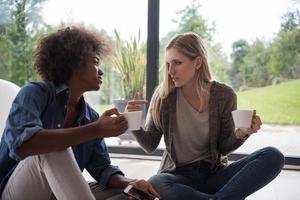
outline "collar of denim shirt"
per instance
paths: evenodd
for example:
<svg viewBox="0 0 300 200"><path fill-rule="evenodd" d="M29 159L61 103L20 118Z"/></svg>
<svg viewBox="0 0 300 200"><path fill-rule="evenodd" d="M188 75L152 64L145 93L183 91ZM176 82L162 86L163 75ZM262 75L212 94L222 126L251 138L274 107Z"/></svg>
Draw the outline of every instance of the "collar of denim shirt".
<svg viewBox="0 0 300 200"><path fill-rule="evenodd" d="M84 118L90 121L91 118L89 110L90 108L88 104L85 100L83 96L82 95L79 101L79 110L80 114L77 121L79 125ZM65 84L60 84L56 86L55 87L56 95L58 95L63 92L67 97L68 98L69 87Z"/></svg>

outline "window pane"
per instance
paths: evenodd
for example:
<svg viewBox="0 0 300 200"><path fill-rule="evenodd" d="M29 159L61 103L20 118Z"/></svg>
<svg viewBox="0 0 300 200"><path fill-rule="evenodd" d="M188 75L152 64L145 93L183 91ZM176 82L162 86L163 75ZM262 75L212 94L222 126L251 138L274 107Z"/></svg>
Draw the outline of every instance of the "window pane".
<svg viewBox="0 0 300 200"><path fill-rule="evenodd" d="M208 50L209 61L214 79L225 82L232 86L238 95L238 109L255 109L262 119L263 125L260 131L249 138L243 146L235 151L239 153L249 153L266 146L276 146L286 155L300 157L300 150L299 146L300 138L299 134L300 128L300 92L300 65L299 58L296 54L299 45L292 45L299 42L296 38L300 36L299 26L300 22L299 10L300 6L299 2L288 0L273 1L269 0L263 1L256 0L246 1L231 0L227 1L200 1L183 1L173 4L168 1L161 1L160 31L161 45L160 63L163 64L164 47L174 34L189 31L193 31L199 34L204 41ZM163 67L160 69L160 79L162 81Z"/></svg>
<svg viewBox="0 0 300 200"><path fill-rule="evenodd" d="M33 65L33 60L32 55L38 39L48 32L52 32L62 26L67 26L75 24L83 24L86 26L92 26L100 30L102 29L107 32L116 45L116 37L115 30L119 35L121 40L119 45L124 49L126 59L130 57L128 49L130 47L135 48L133 53L140 53L133 55L134 69L129 68L133 66L126 66L123 61L119 67L124 68L126 72L125 75L119 72L123 70L117 68L114 62L107 60L100 66L104 72L103 83L99 91L86 93L85 98L100 114L104 111L113 107L112 103L113 99L124 99L133 96L134 89L143 94L145 86L146 49L147 27L147 12L148 0L132 0L128 1L112 0L107 1L91 0L81 1L83 0L43 0L41 1L15 1L3 1L0 6L1 16L0 25L0 78L8 80L22 86L30 81L38 80ZM123 83L124 76L134 83ZM16 12L18 8L22 8L19 16ZM23 19L22 15L27 19L24 21L17 19ZM22 27L17 29L14 27ZM124 90L124 86L128 86ZM23 3L26 6L22 7Z"/></svg>

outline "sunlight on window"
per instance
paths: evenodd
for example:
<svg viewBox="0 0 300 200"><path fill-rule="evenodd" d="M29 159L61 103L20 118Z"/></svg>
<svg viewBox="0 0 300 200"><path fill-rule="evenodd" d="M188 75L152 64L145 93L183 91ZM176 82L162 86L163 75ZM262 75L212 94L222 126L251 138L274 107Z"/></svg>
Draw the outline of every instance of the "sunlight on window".
<svg viewBox="0 0 300 200"><path fill-rule="evenodd" d="M255 109L262 117L265 124L264 130L270 134L275 126L280 126L278 129L291 135L285 139L300 142L294 135L300 124L300 98L299 94L300 84L300 69L299 48L300 5L298 1L290 0L253 0L241 1L237 0L219 1L192 0L175 2L170 0L160 0L159 32L160 42L159 67L159 75L161 82L164 69L164 48L171 37L178 33L193 31L199 34L203 39L208 50L209 61L214 79L225 82L233 87L238 96L238 109ZM103 83L100 90L86 94L86 98L94 109L101 113L110 108L114 107L113 99L124 99L133 96L135 89L143 95L146 88L145 78L131 88L122 87L130 82L145 76L146 57L148 0L131 0L127 1L117 0L104 1L96 0L41 0L43 1L25 2L26 6L20 13L15 12L20 3L5 1L0 5L0 78L11 81L22 86L30 81L39 80L34 69L32 55L37 41L41 36L62 26L81 23L106 31L116 43L119 66L110 61L105 61L101 66L104 72ZM135 55L139 55L139 59L134 59L132 51L127 51L134 46ZM286 153L300 155L300 153L288 150ZM129 56L132 65L126 65L126 60ZM27 20L21 21L23 13ZM132 67L138 66L132 74ZM289 128L295 125L295 129ZM140 69L140 73L136 69Z"/></svg>

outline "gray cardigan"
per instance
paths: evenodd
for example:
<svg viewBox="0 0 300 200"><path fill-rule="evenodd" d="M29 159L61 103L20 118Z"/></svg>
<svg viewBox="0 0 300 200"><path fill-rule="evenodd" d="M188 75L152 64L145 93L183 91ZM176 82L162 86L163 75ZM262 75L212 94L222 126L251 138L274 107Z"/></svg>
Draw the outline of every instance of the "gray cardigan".
<svg viewBox="0 0 300 200"><path fill-rule="evenodd" d="M234 132L234 125L231 113L231 111L236 109L237 98L235 93L232 88L222 83L212 81L210 92L209 109L209 123L210 145L210 149L212 158L211 163L211 170L213 171L219 167L227 163L227 154L233 151L244 143L236 138ZM145 126L145 128L134 132L135 137L144 150L149 153L154 151L158 146L162 136L164 136L164 140L166 148L163 154L159 172L168 172L176 170L176 158L174 154L174 147L172 143L172 135L174 131L175 116L176 108L176 89L162 102L161 117L162 129L157 129L154 123L151 113L151 106L149 109Z"/></svg>

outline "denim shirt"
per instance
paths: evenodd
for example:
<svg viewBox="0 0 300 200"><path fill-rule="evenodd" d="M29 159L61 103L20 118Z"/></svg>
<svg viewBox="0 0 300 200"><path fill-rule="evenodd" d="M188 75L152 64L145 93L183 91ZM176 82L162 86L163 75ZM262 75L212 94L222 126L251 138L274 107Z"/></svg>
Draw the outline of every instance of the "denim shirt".
<svg viewBox="0 0 300 200"><path fill-rule="evenodd" d="M64 84L56 86L51 82L43 82L32 82L22 88L13 102L0 143L0 194L1 194L10 176L11 175L21 159L17 153L18 148L27 140L31 138L35 134L42 129L54 129L63 128L67 105L69 88ZM106 186L111 175L116 174L124 175L117 166L112 166L105 142L103 138L100 138L76 145L72 146L73 152L79 167L82 172L85 168L90 174L100 185L104 189ZM79 116L76 123L80 126L87 124L97 120L99 116L84 100L83 96L79 103L80 107Z"/></svg>

